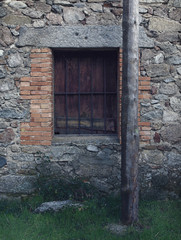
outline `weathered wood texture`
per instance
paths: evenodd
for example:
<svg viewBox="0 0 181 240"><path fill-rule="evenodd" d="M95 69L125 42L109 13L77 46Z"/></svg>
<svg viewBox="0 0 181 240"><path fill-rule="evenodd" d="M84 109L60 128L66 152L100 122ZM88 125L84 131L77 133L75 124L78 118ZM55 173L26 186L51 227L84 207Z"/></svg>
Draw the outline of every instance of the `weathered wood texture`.
<svg viewBox="0 0 181 240"><path fill-rule="evenodd" d="M54 100L55 108L55 134L116 134L117 128L117 51L90 51L83 50L85 51L57 51L55 54L54 64L55 62L55 82L54 86L55 102Z"/></svg>
<svg viewBox="0 0 181 240"><path fill-rule="evenodd" d="M138 215L138 185L137 181L138 171L138 154L139 144L138 117L138 92L139 60L138 42L139 30L139 0L124 0L123 5L123 71L122 94L122 112L121 123L122 145L122 166L121 193L122 209L121 216L123 224L131 224L137 221Z"/></svg>

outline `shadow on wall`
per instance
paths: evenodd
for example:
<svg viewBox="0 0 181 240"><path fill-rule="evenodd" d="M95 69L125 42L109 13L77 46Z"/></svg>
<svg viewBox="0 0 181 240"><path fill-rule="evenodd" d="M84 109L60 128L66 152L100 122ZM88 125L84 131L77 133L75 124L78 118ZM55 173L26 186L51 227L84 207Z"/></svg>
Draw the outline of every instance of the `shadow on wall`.
<svg viewBox="0 0 181 240"><path fill-rule="evenodd" d="M0 168L4 167L7 163L6 159L5 158L0 156Z"/></svg>

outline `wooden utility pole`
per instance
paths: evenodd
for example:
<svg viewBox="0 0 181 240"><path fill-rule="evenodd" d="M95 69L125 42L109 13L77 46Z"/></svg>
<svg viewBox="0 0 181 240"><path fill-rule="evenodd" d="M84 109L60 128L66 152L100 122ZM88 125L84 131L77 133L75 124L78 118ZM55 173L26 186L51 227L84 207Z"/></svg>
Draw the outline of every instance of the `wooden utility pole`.
<svg viewBox="0 0 181 240"><path fill-rule="evenodd" d="M121 192L121 198L122 208L121 213L122 223L128 225L135 223L138 219L138 183L137 179L138 173L138 160L139 144L138 115L138 87L139 65L139 52L138 48L139 32L139 0L123 0L123 67L122 88L122 92L121 131L122 149Z"/></svg>

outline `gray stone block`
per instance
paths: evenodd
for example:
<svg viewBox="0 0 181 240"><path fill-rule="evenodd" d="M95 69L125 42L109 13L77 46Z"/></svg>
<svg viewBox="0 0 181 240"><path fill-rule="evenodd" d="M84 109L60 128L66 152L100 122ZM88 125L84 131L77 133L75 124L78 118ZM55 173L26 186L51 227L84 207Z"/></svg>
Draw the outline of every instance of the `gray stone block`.
<svg viewBox="0 0 181 240"><path fill-rule="evenodd" d="M153 150L144 150L142 153L142 161L145 162L150 163L148 164L162 165L163 161L163 153L161 151L155 150L151 151Z"/></svg>
<svg viewBox="0 0 181 240"><path fill-rule="evenodd" d="M160 110L151 111L144 114L143 115L141 118L141 121L154 120L158 119L157 120L163 119L162 118L163 113L162 110L158 109Z"/></svg>
<svg viewBox="0 0 181 240"><path fill-rule="evenodd" d="M170 82L172 83L162 83L161 87L160 88L160 92L161 94L170 95L168 96L176 94L178 90L177 86L175 85L177 84Z"/></svg>
<svg viewBox="0 0 181 240"><path fill-rule="evenodd" d="M20 161L25 162L33 162L34 158L33 154L29 154L21 153L19 154L14 154L12 158L17 161L20 162Z"/></svg>
<svg viewBox="0 0 181 240"><path fill-rule="evenodd" d="M169 76L169 74L170 66L165 64L151 64L147 66L146 67L146 68L148 76L153 77L168 76Z"/></svg>
<svg viewBox="0 0 181 240"><path fill-rule="evenodd" d="M171 167L175 167L176 165L179 166L180 166L181 162L181 155L173 152L171 152L167 154L168 165Z"/></svg>
<svg viewBox="0 0 181 240"><path fill-rule="evenodd" d="M180 112L181 110L181 99L176 97L172 97L171 99L170 97L170 104L173 110L177 112L177 111Z"/></svg>
<svg viewBox="0 0 181 240"><path fill-rule="evenodd" d="M2 176L0 179L0 193L6 193L24 194L28 194L32 193L35 189L34 186L36 179L36 177L34 176L23 176L9 175L5 175L7 176Z"/></svg>
<svg viewBox="0 0 181 240"><path fill-rule="evenodd" d="M16 67L20 66L23 62L21 57L19 53L13 53L15 54L10 54L7 61L10 68L11 67Z"/></svg>
<svg viewBox="0 0 181 240"><path fill-rule="evenodd" d="M36 11L32 9L28 8L30 9L26 9L22 11L24 15L25 15L31 18L38 19L43 18L41 17L45 14L44 13L40 11Z"/></svg>
<svg viewBox="0 0 181 240"><path fill-rule="evenodd" d="M51 150L51 154L53 158L53 160L57 161L58 158L60 162L61 161L65 161L66 158L68 162L69 161L72 160L73 155L77 155L82 154L82 150L80 148L73 146L69 146L63 145L65 146L61 146L55 147L53 146Z"/></svg>
<svg viewBox="0 0 181 240"><path fill-rule="evenodd" d="M0 110L0 117L3 118L7 119L9 118L14 119L18 119L25 118L29 113L29 111L28 110L24 110L20 111L13 109L2 109L4 110Z"/></svg>
<svg viewBox="0 0 181 240"><path fill-rule="evenodd" d="M149 30L151 31L166 32L170 31L170 28L173 32L177 31L180 31L181 27L181 24L180 23L173 20L170 20L166 18L156 17L154 17L150 19L149 26Z"/></svg>
<svg viewBox="0 0 181 240"><path fill-rule="evenodd" d="M78 23L80 23L78 22L84 20L85 16L83 12L81 10L72 8L65 8L63 11L63 16L66 23L74 25Z"/></svg>
<svg viewBox="0 0 181 240"><path fill-rule="evenodd" d="M8 128L6 129L2 132L0 134L0 143L4 143L7 144L11 142L13 139L14 141L15 135L15 134L13 130L11 129L13 128Z"/></svg>
<svg viewBox="0 0 181 240"><path fill-rule="evenodd" d="M0 8L0 18L1 18L5 16L6 16L7 12L5 8L1 7Z"/></svg>
<svg viewBox="0 0 181 240"><path fill-rule="evenodd" d="M88 151L93 152L98 152L98 150L97 146L92 145L88 145L87 148Z"/></svg>
<svg viewBox="0 0 181 240"><path fill-rule="evenodd" d="M24 2L20 1L11 1L9 4L10 7L17 9L23 9L27 7L27 6Z"/></svg>
<svg viewBox="0 0 181 240"><path fill-rule="evenodd" d="M6 72L4 68L2 67L0 67L0 79L3 78L5 78L6 74Z"/></svg>
<svg viewBox="0 0 181 240"><path fill-rule="evenodd" d="M171 124L167 126L161 130L161 134L163 141L173 144L175 143L179 143L180 145L181 141L181 124L177 123L173 124Z"/></svg>
<svg viewBox="0 0 181 240"><path fill-rule="evenodd" d="M53 12L61 14L63 11L62 7L58 5L52 5L52 10Z"/></svg>
<svg viewBox="0 0 181 240"><path fill-rule="evenodd" d="M117 25L107 26L95 26L67 26L63 27L59 26L51 26L40 29L38 29L23 27L20 29L20 33L18 41L16 45L20 47L27 46L45 47L60 48L88 48L111 47L122 47L122 27ZM139 47L146 47L150 48L154 46L154 42L152 39L148 38L145 32L143 27L140 27L140 36Z"/></svg>
<svg viewBox="0 0 181 240"><path fill-rule="evenodd" d="M174 0L173 6L176 7L181 8L181 1L179 0Z"/></svg>
<svg viewBox="0 0 181 240"><path fill-rule="evenodd" d="M31 19L28 17L16 15L7 15L7 16L3 18L4 23L8 24L9 25L20 25L20 26L31 23Z"/></svg>
<svg viewBox="0 0 181 240"><path fill-rule="evenodd" d="M179 114L169 110L164 110L163 113L163 122L167 123L170 122L175 122L179 120L180 118Z"/></svg>
<svg viewBox="0 0 181 240"><path fill-rule="evenodd" d="M171 56L167 58L167 62L170 64L177 65L181 64L181 54L179 55L177 55Z"/></svg>
<svg viewBox="0 0 181 240"><path fill-rule="evenodd" d="M9 28L5 27L1 26L3 27L0 26L0 44L5 47L8 45L12 44L14 41L10 31ZM7 15L6 17L8 17ZM5 22L5 19L4 20Z"/></svg>
<svg viewBox="0 0 181 240"><path fill-rule="evenodd" d="M141 0L138 2L143 3L153 3L151 4L156 3L165 3L169 0Z"/></svg>

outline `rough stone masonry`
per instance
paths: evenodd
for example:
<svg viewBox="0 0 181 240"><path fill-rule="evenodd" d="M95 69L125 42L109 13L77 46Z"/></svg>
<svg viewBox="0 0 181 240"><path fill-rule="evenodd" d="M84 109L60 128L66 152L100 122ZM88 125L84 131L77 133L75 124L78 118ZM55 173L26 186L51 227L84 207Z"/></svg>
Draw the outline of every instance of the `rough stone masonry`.
<svg viewBox="0 0 181 240"><path fill-rule="evenodd" d="M122 45L122 16L123 8L121 0L70 0L66 1L58 0L16 1L6 0L0 2L0 157L7 160L7 165L0 169L0 198L34 193L37 178L42 175L49 177L66 178L73 177L85 179L104 192L118 192L120 188L121 146L117 137L105 136L54 137L52 133L53 105L53 59L52 50L64 48L72 49L76 48L121 49ZM140 182L140 194L144 197L178 197L181 193L181 43L181 2L177 0L140 0L140 79L139 92L140 152L139 172ZM33 122L32 115L41 104L43 122ZM43 54L42 60L47 58L47 63L39 62L37 54ZM36 140L37 144L22 144L32 138ZM46 144L42 144L42 138L46 140ZM39 67L38 77L36 71L32 72ZM39 129L44 129L41 135ZM37 78L36 84L33 78ZM35 132L39 134L39 136L35 136Z"/></svg>

